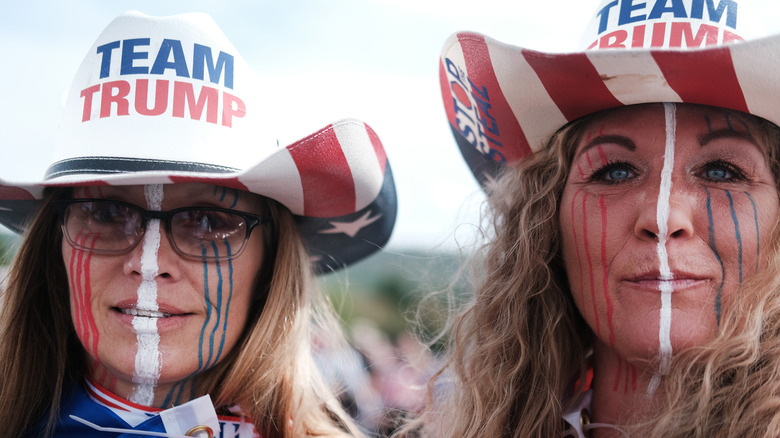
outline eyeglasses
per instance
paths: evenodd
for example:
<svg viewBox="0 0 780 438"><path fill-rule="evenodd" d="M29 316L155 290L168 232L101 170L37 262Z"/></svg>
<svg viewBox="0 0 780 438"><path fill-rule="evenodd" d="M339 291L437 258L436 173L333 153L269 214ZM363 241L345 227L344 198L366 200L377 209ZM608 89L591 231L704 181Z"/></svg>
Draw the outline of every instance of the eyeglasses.
<svg viewBox="0 0 780 438"><path fill-rule="evenodd" d="M253 228L269 220L254 214L229 209L206 207L187 207L164 211L149 211L132 204L119 201L99 199L69 199L54 201L54 208L59 218L64 235L72 247L101 254L122 254L131 251L142 239L149 219L157 219L164 223L167 236L173 248L183 257L201 260L225 260L234 258L241 254Z"/></svg>

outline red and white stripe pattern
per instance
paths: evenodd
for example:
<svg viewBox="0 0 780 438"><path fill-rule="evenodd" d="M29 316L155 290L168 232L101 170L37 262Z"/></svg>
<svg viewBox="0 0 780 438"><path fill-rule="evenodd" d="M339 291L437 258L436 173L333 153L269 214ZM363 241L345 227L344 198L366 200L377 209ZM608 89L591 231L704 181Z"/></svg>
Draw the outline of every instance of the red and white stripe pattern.
<svg viewBox="0 0 780 438"><path fill-rule="evenodd" d="M305 138L277 151L251 167L231 173L217 172L195 172L166 170L104 174L91 173L87 170L62 176L40 183L21 186L5 185L0 181L0 199L25 199L40 198L44 186L58 186L160 184L192 182L205 182L261 194L281 202L295 214L314 217L338 217L354 213L371 204L378 196L383 186L387 157L381 142L375 132L367 125L360 121L347 119L332 124Z"/></svg>
<svg viewBox="0 0 780 438"><path fill-rule="evenodd" d="M504 44L477 33L458 33L448 38L441 55L440 77L444 102L450 123L484 154L489 154L479 145L488 143L510 163L543 147L554 133L567 123L588 114L625 105L655 102L679 102L709 105L750 113L780 124L780 35L722 46L697 49L674 49L642 50L614 49L562 54L544 53ZM464 129L470 119L485 128L494 121L499 135L486 142L474 141L473 129ZM489 95L489 105L479 101ZM465 83L467 93L458 90ZM471 102L460 102L466 96Z"/></svg>
<svg viewBox="0 0 780 438"><path fill-rule="evenodd" d="M94 402L110 410L116 415L128 424L128 426L134 428L143 423L153 416L162 414L163 410L140 405L124 399L110 392L94 382L87 380L87 393ZM221 434L215 436L242 438L259 438L260 436L255 429L253 425L244 418L220 415L218 418L221 431Z"/></svg>
<svg viewBox="0 0 780 438"><path fill-rule="evenodd" d="M238 179L249 191L261 194L283 202L294 214L315 217L335 217L353 213L372 203L377 197L382 187L387 160L382 144L372 129L363 123L353 120L345 120L328 126L278 152L252 170L244 172Z"/></svg>

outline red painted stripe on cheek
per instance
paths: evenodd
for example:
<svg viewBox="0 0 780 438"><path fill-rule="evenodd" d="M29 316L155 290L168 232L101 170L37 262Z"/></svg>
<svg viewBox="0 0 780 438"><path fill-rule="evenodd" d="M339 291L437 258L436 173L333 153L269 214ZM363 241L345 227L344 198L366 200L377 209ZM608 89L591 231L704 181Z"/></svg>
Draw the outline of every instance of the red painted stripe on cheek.
<svg viewBox="0 0 780 438"><path fill-rule="evenodd" d="M84 251L80 250L74 250L75 260L75 278L74 283L75 287L74 292L77 302L76 308L78 309L78 331L83 345L86 349L89 343L88 334L86 327L86 318L85 314L87 307L84 296L84 291L82 282L83 266L83 257ZM85 238L83 235L78 242L83 245Z"/></svg>
<svg viewBox="0 0 780 438"><path fill-rule="evenodd" d="M91 333L92 341L92 351L96 359L98 356L98 340L99 334L91 307L91 298L90 263L93 252L91 250L85 259L84 270L84 290L85 310L85 314L88 324L88 329ZM98 236L97 234L93 236L89 246L90 249L94 248Z"/></svg>
<svg viewBox="0 0 780 438"><path fill-rule="evenodd" d="M583 219L582 221L584 248L588 264L591 296L593 308L593 314L595 322L597 336L600 336L600 323L596 301L593 266L592 261L588 236L587 205L588 192L583 196L582 205L582 215Z"/></svg>
<svg viewBox="0 0 780 438"><path fill-rule="evenodd" d="M606 253L607 217L607 209L604 198L602 195L599 200L599 204L601 209L602 223L601 250L602 278L602 283L604 296L607 309L607 318L609 330L609 338L610 344L613 348L615 345L615 340L613 324L613 312L614 310L608 287L608 274Z"/></svg>
<svg viewBox="0 0 780 438"><path fill-rule="evenodd" d="M618 357L618 360L617 371L613 385L613 392L617 392L619 389L620 383L622 379L622 375L623 361L622 357Z"/></svg>
<svg viewBox="0 0 780 438"><path fill-rule="evenodd" d="M80 338L83 338L81 323L81 304L79 290L76 280L76 275L75 271L76 267L77 251L75 248L71 248L71 256L69 270L69 274L70 288L74 304L73 308L74 314L72 319L74 324L74 328ZM78 241L80 235L76 235L76 240Z"/></svg>
<svg viewBox="0 0 780 438"><path fill-rule="evenodd" d="M576 200L582 189L579 189L572 198L571 207L571 220L573 237L573 241L575 246L578 269L580 301L583 304L585 300L584 295L584 273L582 269L582 263L580 253L579 243L577 237L577 228L576 224L577 222L575 213L576 207Z"/></svg>
<svg viewBox="0 0 780 438"><path fill-rule="evenodd" d="M597 148L602 165L606 165L608 160L602 146L600 144Z"/></svg>

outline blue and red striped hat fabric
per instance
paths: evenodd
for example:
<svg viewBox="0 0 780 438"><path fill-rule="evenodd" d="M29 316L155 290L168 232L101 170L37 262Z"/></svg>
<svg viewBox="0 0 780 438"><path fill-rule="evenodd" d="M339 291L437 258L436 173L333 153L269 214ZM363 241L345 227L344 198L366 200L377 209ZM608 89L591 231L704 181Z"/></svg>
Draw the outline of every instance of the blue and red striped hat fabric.
<svg viewBox="0 0 780 438"><path fill-rule="evenodd" d="M756 115L780 125L780 35L747 40L740 24L755 32L754 22L742 17L736 0L681 0L668 4L664 1L603 0L583 40L586 50L570 53L545 53L503 43L477 33L462 32L452 35L445 43L440 59L440 84L447 117L462 153L478 180L485 183L506 163L513 163L544 147L554 133L571 121L595 112L627 105L660 102L692 103L726 108Z"/></svg>

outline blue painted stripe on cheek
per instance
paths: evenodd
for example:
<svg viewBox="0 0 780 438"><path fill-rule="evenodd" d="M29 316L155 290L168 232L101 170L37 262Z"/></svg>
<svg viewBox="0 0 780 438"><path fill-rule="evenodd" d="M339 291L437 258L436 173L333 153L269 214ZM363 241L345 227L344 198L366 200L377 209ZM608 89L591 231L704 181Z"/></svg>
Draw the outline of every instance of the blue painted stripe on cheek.
<svg viewBox="0 0 780 438"><path fill-rule="evenodd" d="M756 234L756 263L755 269L758 273L759 266L760 252L760 248L759 244L760 240L760 234L758 220L757 207L755 202L752 196L749 192L744 192L750 201L752 205L754 216L754 222Z"/></svg>
<svg viewBox="0 0 780 438"><path fill-rule="evenodd" d="M170 406L169 399L172 398L174 392L179 392L176 396L174 404L177 405L180 403L185 384L189 380L204 368L204 344L205 332L211 317L212 306L209 299L208 272L207 250L206 246L201 244L203 269L204 287L204 293L207 312L206 317L200 332L198 346L198 365L195 371L194 371L184 379L176 384L172 389L166 398L164 406ZM192 394L190 398L194 398L195 384L193 378ZM217 190L215 185L215 191Z"/></svg>
<svg viewBox="0 0 780 438"><path fill-rule="evenodd" d="M239 199L239 192L237 189L233 189L234 198L232 204L228 207L231 208L235 208Z"/></svg>
<svg viewBox="0 0 780 438"><path fill-rule="evenodd" d="M167 407L168 405L169 407L172 400L177 387L182 384L182 382L178 382L173 386L166 396L163 402L162 406Z"/></svg>
<svg viewBox="0 0 780 438"><path fill-rule="evenodd" d="M204 275L204 290L206 309L207 311L206 318L202 327L199 340L198 366L198 370L203 369L203 363L204 337L206 329L211 317L212 307L209 298L208 273L208 266L206 258L207 254L205 246L202 246L203 265Z"/></svg>
<svg viewBox="0 0 780 438"><path fill-rule="evenodd" d="M732 218L735 228L735 236L737 241L738 249L738 256L739 278L739 283L741 284L743 280L743 267L742 269L743 261L742 243L738 219L736 213L732 196L729 190L725 190L726 194L729 200L730 206L730 210Z"/></svg>
<svg viewBox="0 0 780 438"><path fill-rule="evenodd" d="M227 260L228 264L228 281L229 285L228 296L226 307L224 315L223 325L223 329L220 342L219 350L216 358L215 363L218 361L221 356L225 342L227 330L230 305L232 299L233 285L233 272L232 259L230 258ZM229 242L225 239L226 252L229 256L231 254L231 250Z"/></svg>
<svg viewBox="0 0 780 438"><path fill-rule="evenodd" d="M209 355L206 367L214 366L212 365L217 361L212 362L213 353L216 333L220 325L220 321L222 312L222 288L223 280L221 270L221 265L219 262L215 262L215 266L217 271L218 280L217 289L216 316L216 321L209 337ZM211 243L215 258L219 255L217 245L213 242Z"/></svg>
<svg viewBox="0 0 780 438"><path fill-rule="evenodd" d="M711 202L711 195L708 189L704 188L707 194L707 200L706 204L709 224L709 244L721 268L722 277L715 299L715 308L717 324L720 325L721 311L721 298L722 290L725 279L725 272L723 264L716 247L714 225Z"/></svg>

